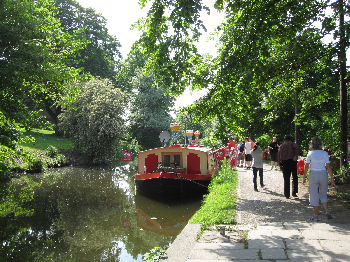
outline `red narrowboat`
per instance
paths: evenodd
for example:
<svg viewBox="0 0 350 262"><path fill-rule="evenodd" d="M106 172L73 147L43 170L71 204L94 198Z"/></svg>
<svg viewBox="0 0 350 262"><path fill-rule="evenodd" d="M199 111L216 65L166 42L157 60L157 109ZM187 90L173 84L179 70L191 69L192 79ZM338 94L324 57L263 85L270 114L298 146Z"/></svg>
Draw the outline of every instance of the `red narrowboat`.
<svg viewBox="0 0 350 262"><path fill-rule="evenodd" d="M184 146L177 144L166 147L162 147L138 152L138 171L135 177L135 181L137 190L149 195L157 195L163 197L174 197L206 193L213 174L215 174L217 167L213 152L208 148L200 146Z"/></svg>

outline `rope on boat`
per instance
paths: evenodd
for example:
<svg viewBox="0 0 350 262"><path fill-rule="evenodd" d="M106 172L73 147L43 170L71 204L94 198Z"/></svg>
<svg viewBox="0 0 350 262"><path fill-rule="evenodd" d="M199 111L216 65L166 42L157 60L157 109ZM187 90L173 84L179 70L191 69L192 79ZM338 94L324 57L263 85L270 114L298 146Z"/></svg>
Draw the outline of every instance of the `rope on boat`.
<svg viewBox="0 0 350 262"><path fill-rule="evenodd" d="M208 187L192 180L186 178L181 176L177 173L173 172L170 172L176 175L177 177L191 182L198 185L203 187L207 189Z"/></svg>

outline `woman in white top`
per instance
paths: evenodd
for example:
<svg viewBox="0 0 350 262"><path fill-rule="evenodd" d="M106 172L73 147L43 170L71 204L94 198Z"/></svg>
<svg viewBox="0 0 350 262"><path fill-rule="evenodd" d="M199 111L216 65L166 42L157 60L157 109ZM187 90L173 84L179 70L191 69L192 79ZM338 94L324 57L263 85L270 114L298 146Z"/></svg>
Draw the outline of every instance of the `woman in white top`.
<svg viewBox="0 0 350 262"><path fill-rule="evenodd" d="M307 155L304 174L303 179L303 184L305 184L306 174L310 168L309 181L309 193L310 205L313 206L314 216L310 220L315 222L319 221L318 216L320 201L325 210L327 218L332 218L331 214L328 211L327 201L328 183L328 173L331 178L331 186L334 187L334 181L332 169L330 165L329 157L327 152L322 149L322 142L320 138L314 137L311 142L310 146L310 150Z"/></svg>

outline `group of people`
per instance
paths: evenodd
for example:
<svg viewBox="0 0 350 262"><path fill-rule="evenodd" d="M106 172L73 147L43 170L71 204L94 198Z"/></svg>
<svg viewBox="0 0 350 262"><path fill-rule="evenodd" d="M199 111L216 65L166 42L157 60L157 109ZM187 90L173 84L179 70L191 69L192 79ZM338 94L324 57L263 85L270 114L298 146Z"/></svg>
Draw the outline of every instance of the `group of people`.
<svg viewBox="0 0 350 262"><path fill-rule="evenodd" d="M334 186L334 179L328 153L322 149L323 146L322 141L318 136L311 139L310 150L307 155L305 163L303 178L303 184L305 184L307 172L310 170L309 177L309 193L310 205L313 206L314 214L310 220L315 221L319 220L318 215L320 202L325 210L327 218L332 217L328 210L327 202L328 182L328 174L331 179L331 186ZM298 197L298 184L297 163L300 152L299 146L294 142L292 137L288 135L284 137L284 141L281 145L277 142L277 138L273 137L273 141L269 144L268 149L271 159L271 169L280 167L283 173L284 183L284 196L289 200L291 191L290 186L290 181L292 176L292 197ZM261 150L259 142L254 142L251 138L246 137L244 142L240 141L237 145L232 143L232 140L230 139L231 146L228 154L231 161L231 167L235 166L244 167L248 169L252 168L253 174L253 180L254 190L258 192L257 181L257 175L259 174L260 181L260 186L264 188L263 169L263 151ZM232 158L236 159L233 162Z"/></svg>

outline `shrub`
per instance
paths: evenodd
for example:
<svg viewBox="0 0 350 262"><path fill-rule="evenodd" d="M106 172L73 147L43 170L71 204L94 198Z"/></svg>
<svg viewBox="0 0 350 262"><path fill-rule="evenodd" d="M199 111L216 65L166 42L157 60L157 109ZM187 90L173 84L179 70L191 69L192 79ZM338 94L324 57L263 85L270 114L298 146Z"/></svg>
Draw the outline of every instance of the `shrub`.
<svg viewBox="0 0 350 262"><path fill-rule="evenodd" d="M30 154L28 154L27 161L27 168L26 168L28 172L33 173L37 173L42 172L43 168L43 164L42 159L34 155Z"/></svg>
<svg viewBox="0 0 350 262"><path fill-rule="evenodd" d="M50 145L47 149L47 155L51 158L53 158L57 156L58 154L58 149L55 147Z"/></svg>
<svg viewBox="0 0 350 262"><path fill-rule="evenodd" d="M115 153L117 141L123 138L125 129L125 120L124 115L126 110L127 98L125 94L119 89L114 87L108 80L100 79L94 79L80 86L81 92L70 108L65 108L59 117L60 122L59 126L61 130L71 137L75 146L76 150L84 154L88 161L93 164L98 164L111 163L115 157Z"/></svg>
<svg viewBox="0 0 350 262"><path fill-rule="evenodd" d="M349 165L344 165L342 168L334 170L333 168L335 183L338 184L343 184L349 182L350 182L350 165L348 164Z"/></svg>

